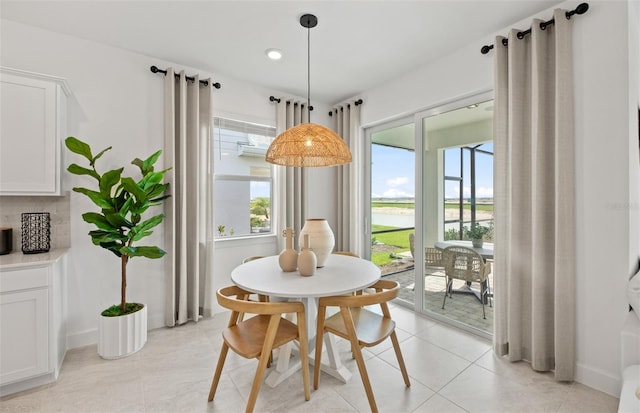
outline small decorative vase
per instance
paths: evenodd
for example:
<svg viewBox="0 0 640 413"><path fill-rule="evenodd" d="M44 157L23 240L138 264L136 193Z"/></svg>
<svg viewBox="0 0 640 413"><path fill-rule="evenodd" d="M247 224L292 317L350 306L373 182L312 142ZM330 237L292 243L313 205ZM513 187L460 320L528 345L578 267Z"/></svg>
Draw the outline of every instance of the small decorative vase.
<svg viewBox="0 0 640 413"><path fill-rule="evenodd" d="M481 238L479 239L472 239L472 244L474 248L482 248L483 246L483 239Z"/></svg>
<svg viewBox="0 0 640 413"><path fill-rule="evenodd" d="M327 259L332 252L335 244L335 240L334 235L326 219L307 219L300 233L300 244L302 247L302 241L305 234L309 234L313 246L313 250L317 258L317 267L320 268L324 266Z"/></svg>
<svg viewBox="0 0 640 413"><path fill-rule="evenodd" d="M283 235L286 239L286 244L285 248L279 255L279 259L278 261L281 268L284 272L292 272L297 269L298 253L293 248L293 239L294 231L290 228L288 228L283 231Z"/></svg>
<svg viewBox="0 0 640 413"><path fill-rule="evenodd" d="M306 233L303 237L303 244L302 249L298 257L298 261L297 262L299 273L304 276L310 276L314 275L316 269L317 263L316 254L311 250L310 245L310 235Z"/></svg>

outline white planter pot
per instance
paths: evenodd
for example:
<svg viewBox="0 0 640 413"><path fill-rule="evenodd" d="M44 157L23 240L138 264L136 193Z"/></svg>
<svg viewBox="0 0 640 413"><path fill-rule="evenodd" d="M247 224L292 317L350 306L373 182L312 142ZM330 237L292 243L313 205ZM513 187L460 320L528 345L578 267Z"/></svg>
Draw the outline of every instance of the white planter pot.
<svg viewBox="0 0 640 413"><path fill-rule="evenodd" d="M299 242L299 246L302 247L304 237L305 233L310 235L310 245L317 258L317 267L320 268L324 266L326 260L332 252L335 244L335 240L334 235L326 219L307 219L300 233Z"/></svg>
<svg viewBox="0 0 640 413"><path fill-rule="evenodd" d="M107 317L100 315L99 326L98 354L105 359L116 359L128 356L137 352L143 347L147 340L147 307L145 306L137 312L117 317Z"/></svg>

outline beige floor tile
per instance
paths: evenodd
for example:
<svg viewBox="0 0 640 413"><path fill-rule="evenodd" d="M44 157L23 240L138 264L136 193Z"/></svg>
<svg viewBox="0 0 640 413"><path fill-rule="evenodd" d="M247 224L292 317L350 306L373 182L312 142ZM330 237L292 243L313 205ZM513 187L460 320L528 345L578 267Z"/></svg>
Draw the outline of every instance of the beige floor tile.
<svg viewBox="0 0 640 413"><path fill-rule="evenodd" d="M562 413L577 412L584 413L615 413L618 409L619 399L590 388L579 383L573 383L566 398L557 412Z"/></svg>
<svg viewBox="0 0 640 413"><path fill-rule="evenodd" d="M382 412L410 412L414 410L435 393L417 381L413 381L410 387L406 387L399 369L376 357L366 361L366 366L378 409ZM358 411L363 412L370 411L369 405L359 372L356 367L353 376L347 384L341 383L327 375L323 375L323 383L330 386L344 399Z"/></svg>
<svg viewBox="0 0 640 413"><path fill-rule="evenodd" d="M533 388L508 379L476 365L471 365L441 390L439 394L470 412L556 412L562 404L563 398L560 394L549 393L537 388Z"/></svg>
<svg viewBox="0 0 640 413"><path fill-rule="evenodd" d="M402 352L408 372L411 378L435 391L439 390L471 364L470 362L454 354L417 337L412 337L400 343ZM378 356L394 367L398 365L393 350L387 350Z"/></svg>
<svg viewBox="0 0 640 413"><path fill-rule="evenodd" d="M435 394L424 403L416 409L413 413L463 413L467 411L452 402L437 394Z"/></svg>
<svg viewBox="0 0 640 413"><path fill-rule="evenodd" d="M474 361L476 360L491 349L491 342L487 340L463 331L440 324L437 324L415 335L417 337L423 339L435 345L453 353L469 361Z"/></svg>
<svg viewBox="0 0 640 413"><path fill-rule="evenodd" d="M394 306L390 309L391 317L395 322L397 327L411 334L415 334L425 330L430 327L436 324L433 320L428 319L400 306Z"/></svg>

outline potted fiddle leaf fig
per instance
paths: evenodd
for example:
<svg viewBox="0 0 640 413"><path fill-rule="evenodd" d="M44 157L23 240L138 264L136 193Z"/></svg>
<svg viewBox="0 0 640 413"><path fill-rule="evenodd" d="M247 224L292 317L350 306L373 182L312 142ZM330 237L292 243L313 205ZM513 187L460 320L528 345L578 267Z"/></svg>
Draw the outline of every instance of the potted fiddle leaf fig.
<svg viewBox="0 0 640 413"><path fill-rule="evenodd" d="M160 213L147 217L150 207L161 205L163 201L170 196L166 194L169 184L163 183L164 175L170 168L157 171L153 167L163 151L159 150L143 161L136 157L131 163L138 167L141 176L137 179L124 175L124 166L101 173L96 169L96 163L107 151L112 150L111 146L95 154L88 144L74 137L69 137L64 141L68 150L85 158L87 167L73 163L68 166L67 171L76 175L87 175L95 180L93 189L75 186L72 190L88 197L100 211L85 212L82 216L84 221L95 226L89 233L93 244L111 252L120 259L121 277L120 302L103 311L100 318L98 351L101 357L109 359L123 357L134 353L142 348L146 341L147 324L146 320L147 308L142 303L126 303L127 265L130 259L140 257L155 259L163 257L166 253L160 247L152 245L138 245L142 239L152 234L152 229L163 221L164 215ZM124 322L135 325L122 329Z"/></svg>

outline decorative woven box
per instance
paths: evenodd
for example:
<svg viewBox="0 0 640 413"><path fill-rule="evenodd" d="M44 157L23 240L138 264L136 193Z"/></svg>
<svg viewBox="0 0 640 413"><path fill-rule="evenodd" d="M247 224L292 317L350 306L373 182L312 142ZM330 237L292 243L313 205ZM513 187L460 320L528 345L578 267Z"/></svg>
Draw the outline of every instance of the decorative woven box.
<svg viewBox="0 0 640 413"><path fill-rule="evenodd" d="M48 252L50 249L50 214L46 212L39 212L37 213L22 213L22 252L25 254L31 254Z"/></svg>

